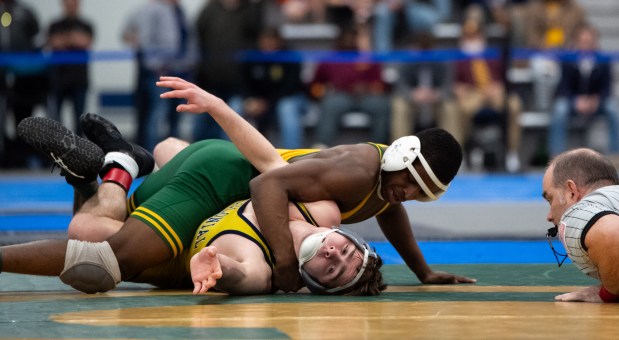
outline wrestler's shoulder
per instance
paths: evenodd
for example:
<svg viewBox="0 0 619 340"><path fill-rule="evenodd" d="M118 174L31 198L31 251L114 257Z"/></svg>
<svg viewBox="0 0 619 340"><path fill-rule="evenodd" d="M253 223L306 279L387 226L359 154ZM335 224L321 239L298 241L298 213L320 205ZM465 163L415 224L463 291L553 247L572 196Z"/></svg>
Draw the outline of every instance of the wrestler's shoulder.
<svg viewBox="0 0 619 340"><path fill-rule="evenodd" d="M365 162L369 160L376 159L377 153L377 148L371 144L363 143L357 144L350 144L335 146L331 148L323 150L324 155L337 158L348 159L352 161L358 161Z"/></svg>

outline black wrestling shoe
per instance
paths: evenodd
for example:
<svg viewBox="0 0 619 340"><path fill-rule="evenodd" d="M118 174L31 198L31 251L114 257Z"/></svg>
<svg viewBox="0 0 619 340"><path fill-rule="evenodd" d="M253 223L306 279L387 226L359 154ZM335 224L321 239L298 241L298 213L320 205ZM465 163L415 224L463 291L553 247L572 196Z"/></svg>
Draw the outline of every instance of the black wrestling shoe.
<svg viewBox="0 0 619 340"><path fill-rule="evenodd" d="M67 182L72 185L81 185L90 183L97 180L97 176L104 162L104 154L102 149L94 143L77 135L65 127L59 122L54 120L42 117L30 117L22 120L17 127L17 133L20 138L28 144L43 153L49 156L61 170L61 175L64 176Z"/></svg>
<svg viewBox="0 0 619 340"><path fill-rule="evenodd" d="M120 132L114 124L101 116L93 113L86 113L80 116L80 122L82 130L87 138L99 146L106 154L109 152L121 152L127 154L135 160L139 168L137 177L141 177L152 172L154 167L154 158L150 152L135 143L131 143L125 140ZM106 172L109 169L102 169L102 173Z"/></svg>

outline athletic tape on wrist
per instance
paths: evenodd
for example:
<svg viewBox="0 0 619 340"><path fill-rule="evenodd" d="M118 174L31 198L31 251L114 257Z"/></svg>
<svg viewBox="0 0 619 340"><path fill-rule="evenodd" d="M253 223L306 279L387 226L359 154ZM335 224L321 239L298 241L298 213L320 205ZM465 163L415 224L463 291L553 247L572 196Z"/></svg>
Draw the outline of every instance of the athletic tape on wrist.
<svg viewBox="0 0 619 340"><path fill-rule="evenodd" d="M619 301L619 295L616 295L610 292L603 286L600 289L599 294L600 298L606 303L610 303L617 302Z"/></svg>
<svg viewBox="0 0 619 340"><path fill-rule="evenodd" d="M119 185L127 192L128 192L132 182L132 177L128 172L123 169L117 168L112 168L105 174L103 178L102 177L103 182L111 182Z"/></svg>

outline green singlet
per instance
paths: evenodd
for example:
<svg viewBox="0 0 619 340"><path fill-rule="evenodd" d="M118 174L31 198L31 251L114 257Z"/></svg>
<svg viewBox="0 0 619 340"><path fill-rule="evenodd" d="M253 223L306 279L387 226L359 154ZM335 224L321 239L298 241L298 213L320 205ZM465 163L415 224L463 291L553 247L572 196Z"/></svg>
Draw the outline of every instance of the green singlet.
<svg viewBox="0 0 619 340"><path fill-rule="evenodd" d="M128 209L132 218L136 218L150 226L162 239L172 251L175 257L183 251L192 241L197 226L209 217L215 215L233 202L250 197L249 181L259 173L231 142L220 140L204 140L190 145L174 157L158 171L148 176L128 200Z"/></svg>

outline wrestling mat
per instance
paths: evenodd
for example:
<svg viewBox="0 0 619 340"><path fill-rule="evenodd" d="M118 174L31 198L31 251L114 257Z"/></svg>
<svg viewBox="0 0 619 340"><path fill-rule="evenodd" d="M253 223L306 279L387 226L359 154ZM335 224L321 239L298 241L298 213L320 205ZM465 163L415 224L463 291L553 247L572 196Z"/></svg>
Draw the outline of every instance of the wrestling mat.
<svg viewBox="0 0 619 340"><path fill-rule="evenodd" d="M478 284L446 286L421 285L407 268L401 265L385 265L383 271L390 288L379 297L350 297L316 296L303 293L262 296L232 297L217 293L195 296L189 291L155 290L151 286L123 283L114 291L103 294L87 295L73 290L55 278L1 273L0 278L0 338L104 338L143 339L165 338L186 339L400 339L482 338L489 339L561 338L565 339L614 338L619 332L619 304L554 303L555 295L596 283L583 275L571 264L558 269L556 264L483 264L435 265L437 269L477 278Z"/></svg>

